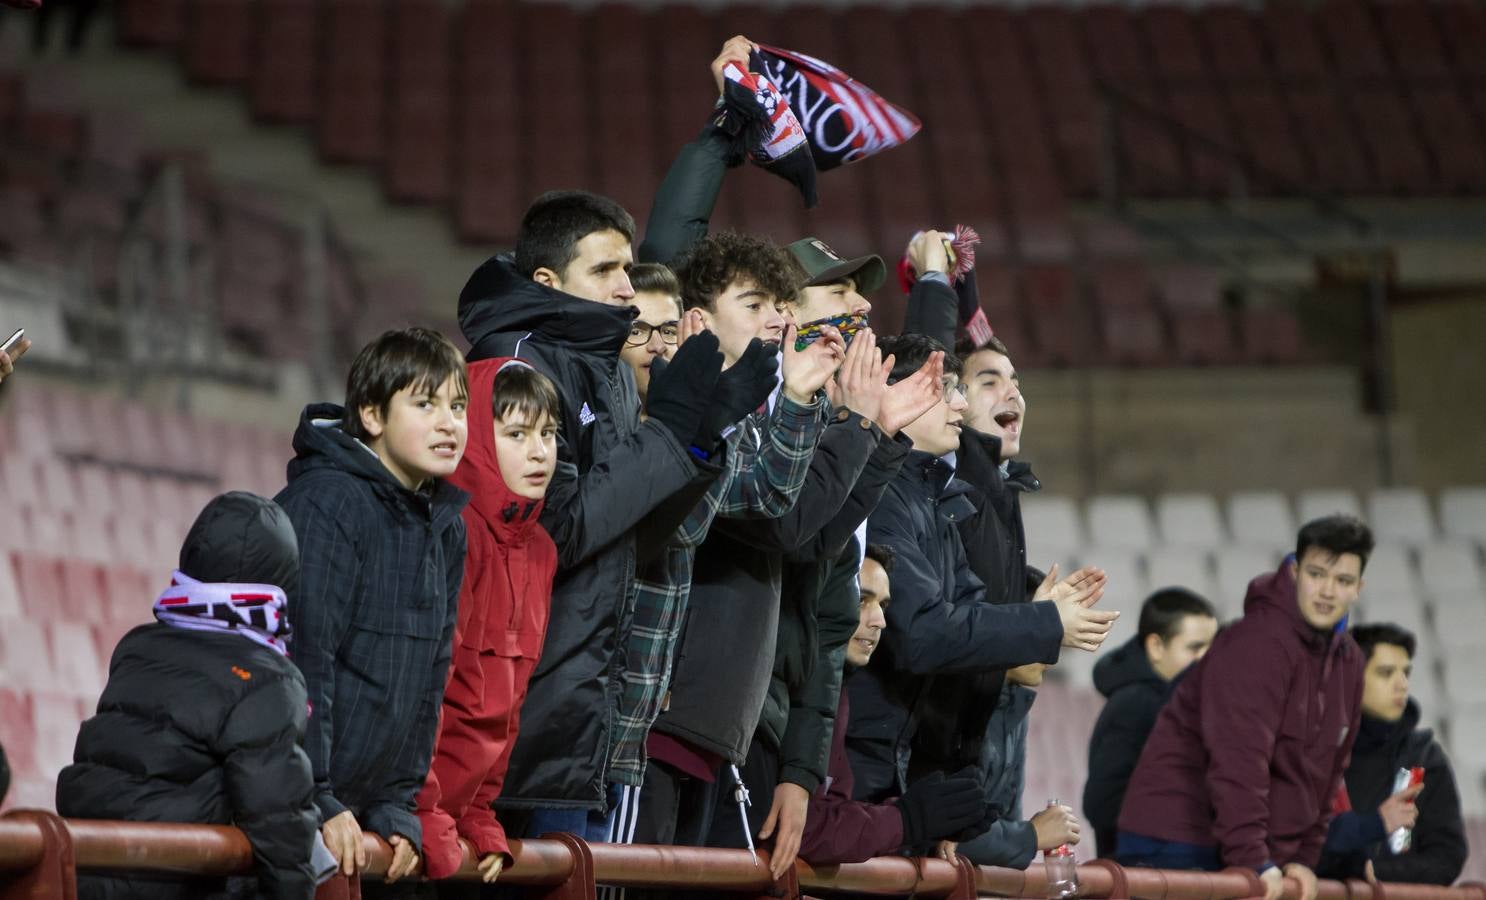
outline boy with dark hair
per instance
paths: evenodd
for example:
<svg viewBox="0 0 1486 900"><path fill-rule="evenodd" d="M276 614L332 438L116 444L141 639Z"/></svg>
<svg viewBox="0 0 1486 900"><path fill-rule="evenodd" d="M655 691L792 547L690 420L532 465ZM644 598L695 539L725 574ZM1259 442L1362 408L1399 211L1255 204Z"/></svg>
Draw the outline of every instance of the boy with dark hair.
<svg viewBox="0 0 1486 900"><path fill-rule="evenodd" d="M899 558L892 579L895 605L889 610L883 650L876 662L852 680L852 703L857 712L847 737L858 799L877 800L902 792L909 782L910 747L918 717L937 673L969 673L1057 659L1060 645L1096 649L1119 613L1087 609L1103 592L1103 578L1089 578L1075 591L1053 602L997 605L986 601L984 584L972 571L956 523L975 512L967 485L956 478L944 458L958 448L966 403L958 377L963 370L959 359L945 355L941 400L902 430L913 442L913 451L868 521L868 541L890 545ZM904 377L931 354L944 352L940 342L920 334L884 339L879 346L896 359L892 378ZM1056 566L1036 596L1051 595Z"/></svg>
<svg viewBox="0 0 1486 900"><path fill-rule="evenodd" d="M724 373L716 336L700 333L679 349L668 367L648 372L645 422L634 376L619 354L637 319L630 280L632 221L610 200L582 192L555 192L538 199L523 219L516 258L497 255L476 270L460 295L460 325L472 345L470 361L511 356L525 360L557 385L563 410L558 426L558 465L546 495L541 521L557 546L559 564L544 649L531 678L523 711L525 724L513 748L499 806L524 835L567 830L599 841L609 835L609 812L617 797L607 770L624 670L622 655L631 615L635 571L647 560L658 556L692 505L666 502L685 489L694 500L720 472L720 432L762 404L775 384L775 361L760 351Z"/></svg>
<svg viewBox="0 0 1486 900"><path fill-rule="evenodd" d="M1184 588L1165 588L1150 595L1141 607L1138 634L1099 661L1094 668L1094 684L1107 700L1097 720L1089 745L1088 777L1083 796L1083 811L1094 829L1097 855L1113 859L1119 814L1128 781L1169 693L1171 684L1187 667L1208 652L1218 629L1216 614L1209 601Z"/></svg>
<svg viewBox="0 0 1486 900"><path fill-rule="evenodd" d="M510 855L505 833L492 808L503 783L508 752L518 733L519 711L545 635L557 555L555 546L538 521L546 489L557 463L556 432L561 406L555 384L519 359L495 359L470 365L469 447L451 481L471 495L463 514L467 534L466 575L461 589L452 664L433 761L417 804L423 831L424 873L431 879L447 878L457 871L462 860L461 837L472 844L483 880L494 882Z"/></svg>
<svg viewBox="0 0 1486 900"><path fill-rule="evenodd" d="M1340 879L1365 877L1370 881L1449 885L1459 876L1468 854L1457 787L1450 761L1430 729L1418 727L1421 707L1408 694L1417 639L1411 632L1388 622L1353 627L1352 634L1366 660L1360 729L1345 776L1345 810L1332 819L1318 875ZM1401 769L1423 768L1423 784L1394 792L1394 778ZM1399 828L1412 828L1411 841L1402 851L1394 851L1387 839Z"/></svg>
<svg viewBox="0 0 1486 900"><path fill-rule="evenodd" d="M932 776L914 785L900 797L883 803L865 803L853 799L854 781L844 742L850 718L848 689L840 692L831 740L828 775L810 799L799 856L813 866L860 862L882 855L917 849L932 841L953 837L982 822L986 800L979 778L972 775ZM885 627L884 612L891 602L890 578L896 554L886 545L868 544L860 571L859 625L846 648L844 681L867 666Z"/></svg>
<svg viewBox="0 0 1486 900"><path fill-rule="evenodd" d="M315 796L327 845L349 875L366 861L360 838L363 828L384 836L395 850L387 881L412 873L422 837L414 801L430 763L450 658L465 552L465 530L460 514L468 496L447 482L460 461L466 441L467 370L456 346L435 331L413 328L388 332L362 349L350 368L346 407L325 403L307 406L294 438L295 458L288 466L288 484L276 499L294 523L300 545L301 577L289 610L296 637L294 660L304 675L313 712L305 744L315 775Z"/></svg>
<svg viewBox="0 0 1486 900"><path fill-rule="evenodd" d="M157 622L133 629L117 644L96 715L82 724L73 761L58 778L57 809L68 817L238 826L253 849L254 869L251 878L185 878L136 873L80 873L78 897L165 900L252 896L282 900L311 900L317 879L311 862L318 824L310 762L300 745L306 733L305 680L287 656L286 592L294 593L299 576L299 551L290 519L273 502L244 492L220 494L201 511L182 545L179 570L153 607Z"/></svg>
<svg viewBox="0 0 1486 900"><path fill-rule="evenodd" d="M1127 788L1118 826L1116 857L1122 864L1175 868L1246 867L1261 876L1267 900L1279 898L1287 876L1299 882L1303 898L1316 896L1315 868L1324 844L1333 801L1358 731L1364 660L1343 625L1362 588L1362 574L1374 543L1368 527L1353 517L1337 515L1310 521L1299 532L1296 554L1273 573L1256 577L1249 585L1243 618L1222 632L1208 653L1187 671L1163 709Z"/></svg>

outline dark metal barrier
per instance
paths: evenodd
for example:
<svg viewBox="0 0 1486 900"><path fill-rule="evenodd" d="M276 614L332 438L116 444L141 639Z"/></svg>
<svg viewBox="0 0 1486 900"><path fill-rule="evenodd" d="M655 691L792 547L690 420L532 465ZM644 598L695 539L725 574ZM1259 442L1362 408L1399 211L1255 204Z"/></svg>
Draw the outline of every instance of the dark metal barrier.
<svg viewBox="0 0 1486 900"><path fill-rule="evenodd" d="M595 883L627 887L704 889L774 898L795 898L803 892L848 892L970 900L979 896L1046 897L1048 888L1040 865L1024 871L974 866L962 858L956 865L940 859L878 858L860 864L814 867L801 862L778 883L768 875L766 850L756 865L746 851L661 846L592 844L566 834L549 839L511 842L514 861L500 876L501 883L531 887L546 900L593 900ZM77 869L113 869L218 875L248 872L252 862L250 846L240 831L230 827L63 819L48 811L18 810L0 817L0 900L75 900ZM1102 860L1078 868L1082 898L1169 898L1185 900L1255 897L1262 893L1257 877L1240 869L1214 873L1125 868ZM1486 886L1475 884L1449 887L1322 881L1319 896L1325 900L1417 898L1429 900L1486 900ZM391 860L391 849L379 837L366 835L369 860L364 877L381 877ZM360 900L359 882L339 876L320 888L316 900ZM457 879L476 880L475 861L468 849ZM1297 884L1287 881L1287 897L1296 897Z"/></svg>

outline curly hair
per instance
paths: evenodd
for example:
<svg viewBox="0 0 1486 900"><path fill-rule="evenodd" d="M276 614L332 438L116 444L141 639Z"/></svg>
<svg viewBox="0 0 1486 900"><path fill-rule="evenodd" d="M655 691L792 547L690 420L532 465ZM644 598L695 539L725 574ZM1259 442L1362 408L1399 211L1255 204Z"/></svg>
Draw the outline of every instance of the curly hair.
<svg viewBox="0 0 1486 900"><path fill-rule="evenodd" d="M724 231L707 235L691 249L676 267L681 286L681 295L686 309L699 308L713 310L717 297L731 285L742 280L751 281L756 288L774 296L778 302L793 301L802 283L800 271L789 254L766 239L730 231Z"/></svg>

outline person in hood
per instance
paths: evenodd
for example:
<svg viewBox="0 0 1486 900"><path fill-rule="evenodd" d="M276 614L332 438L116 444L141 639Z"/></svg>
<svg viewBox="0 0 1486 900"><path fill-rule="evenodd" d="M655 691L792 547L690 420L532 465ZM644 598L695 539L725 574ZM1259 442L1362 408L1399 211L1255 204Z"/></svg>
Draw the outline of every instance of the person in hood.
<svg viewBox="0 0 1486 900"><path fill-rule="evenodd" d="M1468 854L1458 791L1450 761L1430 729L1419 728L1420 706L1408 696L1416 638L1411 632L1388 622L1353 627L1352 634L1366 660L1360 731L1344 778L1347 810L1333 817L1318 875L1340 879L1365 877L1370 881L1449 885L1459 876ZM1394 792L1394 779L1400 769L1423 768L1423 783ZM1400 828L1413 829L1408 849L1394 853L1386 838Z"/></svg>
<svg viewBox="0 0 1486 900"><path fill-rule="evenodd" d="M557 463L556 436L560 405L555 384L519 359L493 359L470 365L470 438L465 455L450 480L472 497L463 512L467 546L451 669L433 761L418 800L425 876L438 880L455 874L462 860L461 837L473 846L484 881L494 881L510 856L506 835L491 806L501 790L508 750L516 738L521 704L543 643L557 558L556 547L538 522L545 493Z"/></svg>
<svg viewBox="0 0 1486 900"><path fill-rule="evenodd" d="M1095 832L1097 856L1114 858L1118 819L1127 783L1168 696L1172 681L1209 650L1218 630L1217 615L1209 602L1188 589L1172 587L1153 592L1142 605L1137 635L1098 661L1094 669L1094 685L1107 700L1093 729L1089 747L1088 777L1083 795L1083 810Z"/></svg>
<svg viewBox="0 0 1486 900"><path fill-rule="evenodd" d="M557 437L558 464L544 501L541 522L557 546L559 566L543 652L532 675L499 804L508 829L528 836L559 830L601 841L610 833L618 789L610 786L609 751L614 742L635 571L646 561L660 554L692 505L666 502L682 491L703 490L723 471L722 430L762 404L774 386L775 361L761 352L725 373L717 336L704 332L687 341L663 370L650 370L643 422L635 377L620 356L637 316L629 277L634 220L613 200L582 191L552 191L536 199L523 218L513 254L491 257L475 271L460 294L460 326L472 345L469 361L516 356L556 383L562 408Z"/></svg>
<svg viewBox="0 0 1486 900"><path fill-rule="evenodd" d="M1262 878L1267 900L1279 898L1287 876L1299 882L1305 899L1316 896L1315 870L1324 844L1333 800L1357 735L1361 712L1363 656L1343 625L1363 586L1362 574L1374 543L1370 529L1355 517L1336 515L1310 521L1299 531L1296 553L1274 573L1256 577L1248 586L1243 618L1226 629L1180 681L1160 715L1130 781L1119 818L1116 857L1122 864L1182 869L1250 868Z"/></svg>
<svg viewBox="0 0 1486 900"><path fill-rule="evenodd" d="M460 513L469 497L449 482L466 447L468 389L464 361L450 340L429 329L413 328L384 334L359 351L348 376L345 407L324 403L306 407L294 438L295 457L288 465L288 483L276 499L293 521L300 545L302 575L289 612L297 640L294 659L304 675L314 713L304 745L314 769L315 791L325 842L348 875L367 862L361 839L362 829L382 835L395 850L386 878L394 882L414 869L423 837L414 801L429 769L450 660L465 554L465 529ZM362 890L374 894L379 887L369 881Z"/></svg>
<svg viewBox="0 0 1486 900"><path fill-rule="evenodd" d="M57 810L67 817L237 826L252 846L254 865L251 877L193 877L131 872L88 872L78 875L78 896L90 900L196 900L203 898L259 898L311 900L317 881L312 859L318 825L311 763L300 746L306 734L307 698L304 679L287 655L290 632L285 596L294 593L300 576L299 549L291 520L277 504L252 494L233 491L214 498L200 513L180 550L179 569L153 606L156 622L132 629L116 646L96 714L81 725L72 763L58 776Z"/></svg>
<svg viewBox="0 0 1486 900"><path fill-rule="evenodd" d="M854 781L844 745L849 716L849 691L841 690L832 734L828 774L810 798L798 856L815 866L862 862L877 856L889 855L960 835L982 822L986 797L978 776L929 777L909 788L902 796L880 804L853 800ZM859 576L859 623L846 648L844 679L868 665L886 624L884 612L891 601L890 577L895 555L886 545L867 545Z"/></svg>

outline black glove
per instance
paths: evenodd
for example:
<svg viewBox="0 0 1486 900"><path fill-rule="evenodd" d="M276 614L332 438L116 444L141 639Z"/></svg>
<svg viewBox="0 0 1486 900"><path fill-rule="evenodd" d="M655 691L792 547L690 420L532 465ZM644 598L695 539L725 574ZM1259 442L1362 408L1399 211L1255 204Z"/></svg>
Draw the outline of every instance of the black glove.
<svg viewBox="0 0 1486 900"><path fill-rule="evenodd" d="M668 365L659 356L652 362L646 404L648 415L665 425L685 448L694 446L703 418L709 411L723 362L717 337L705 331L686 340Z"/></svg>
<svg viewBox="0 0 1486 900"><path fill-rule="evenodd" d="M718 435L726 428L759 409L767 400L778 382L777 348L754 337L736 363L722 372L718 379L714 395L714 403L708 407L697 436L697 446L705 448L715 443Z"/></svg>
<svg viewBox="0 0 1486 900"><path fill-rule="evenodd" d="M977 770L972 766L948 777L937 772L916 782L895 803L903 819L903 846L910 847L939 839L966 840L978 836L981 830L962 838L967 829L978 828L985 816L987 804L984 788Z"/></svg>

